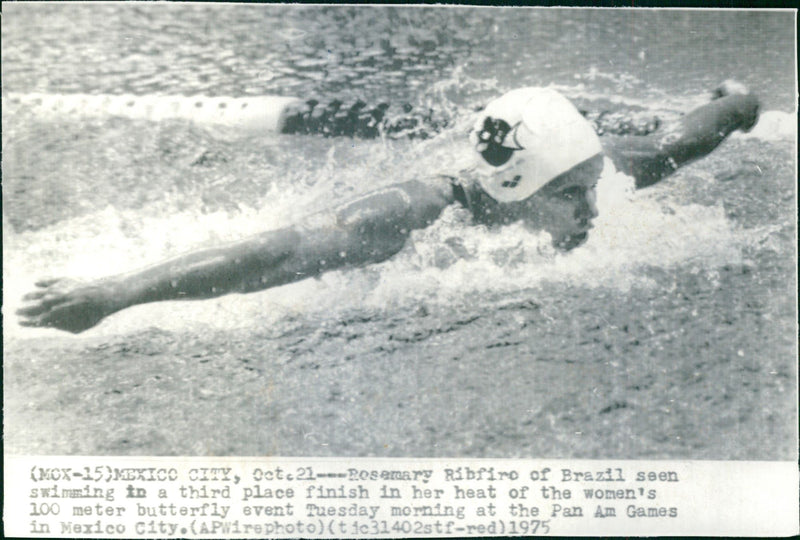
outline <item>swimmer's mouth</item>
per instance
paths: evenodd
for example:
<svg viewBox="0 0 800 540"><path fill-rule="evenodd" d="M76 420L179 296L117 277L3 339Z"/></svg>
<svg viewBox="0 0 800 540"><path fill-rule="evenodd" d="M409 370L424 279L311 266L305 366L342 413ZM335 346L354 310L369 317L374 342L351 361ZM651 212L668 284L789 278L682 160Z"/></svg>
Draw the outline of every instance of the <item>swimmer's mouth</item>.
<svg viewBox="0 0 800 540"><path fill-rule="evenodd" d="M579 233L568 235L563 238L557 243L556 247L566 251L573 249L581 245L587 240L589 231L588 229Z"/></svg>

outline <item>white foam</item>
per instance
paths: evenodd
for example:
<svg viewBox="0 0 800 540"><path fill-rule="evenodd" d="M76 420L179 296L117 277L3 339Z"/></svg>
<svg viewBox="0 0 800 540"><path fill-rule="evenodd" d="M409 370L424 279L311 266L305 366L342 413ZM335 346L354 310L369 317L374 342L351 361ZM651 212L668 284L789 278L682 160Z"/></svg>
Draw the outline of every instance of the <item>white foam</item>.
<svg viewBox="0 0 800 540"><path fill-rule="evenodd" d="M379 284L367 299L376 305L397 300L414 293L429 300L439 298L448 303L455 296L491 292L505 292L539 286L546 282L561 282L590 287L605 287L626 290L633 286L647 286L649 282L638 269L649 266L667 268L690 261L702 267L740 260L740 245L721 205L710 207L698 205L677 206L661 201L658 192L634 193L632 179L614 170L609 160L598 186L598 205L600 213L587 243L572 251L564 253L553 250L548 233L530 231L519 223L491 230L470 225L465 212L453 209L429 229L413 234L413 245L383 266ZM454 255L446 253L448 241L455 242L466 255L447 265Z"/></svg>
<svg viewBox="0 0 800 540"><path fill-rule="evenodd" d="M82 336L113 334L152 325L166 329L230 328L269 325L295 313L335 314L350 308L382 308L391 304L412 305L421 300L447 303L488 293L539 287L548 282L623 289L651 285L640 269L649 265L665 268L691 261L701 267L740 260L739 245L721 206L677 205L668 202L662 185L634 194L632 179L614 171L609 162L598 187L599 217L587 243L567 254L555 252L546 233L529 231L518 223L494 230L472 225L466 212L453 206L427 230L415 232L404 250L386 262L366 268L331 272L325 276L250 295L236 295L200 302L167 302L135 307L116 314ZM326 154L292 177L276 171L275 186L255 208L242 206L241 211L204 214L200 209L120 210L110 207L39 230L12 234L4 222L4 246L5 336L67 335L58 331L19 328L12 313L37 277L59 275L94 278L132 270L188 250L234 240L294 222L311 211L384 184L427 176L434 166L445 172L457 171L473 151L463 141L472 119L464 115L453 128L430 140L413 142L332 140Z"/></svg>
<svg viewBox="0 0 800 540"><path fill-rule="evenodd" d="M755 138L768 141L781 140L797 140L797 116L794 114L775 110L767 111L761 114L757 123L751 131L747 133L738 131L732 135L735 137L746 139L751 138Z"/></svg>
<svg viewBox="0 0 800 540"><path fill-rule="evenodd" d="M453 205L430 228L414 232L405 249L388 261L368 268L337 271L321 277L251 295L237 295L201 302L168 302L136 307L113 316L83 336L110 334L151 326L176 330L202 327L227 328L269 324L294 313L333 313L358 307L377 308L420 301L448 303L490 292L505 292L541 286L544 282L560 282L589 287L607 287L625 290L633 286L648 286L649 282L638 269L649 265L666 268L689 261L702 267L740 260L740 245L721 206L677 205L666 202L658 188L634 194L632 179L615 171L609 161L597 188L600 214L586 244L566 254L553 250L548 233L530 231L519 223L495 229L472 225L467 212ZM121 211L109 208L38 231L7 235L4 265L6 336L55 331L24 329L9 323L23 293L31 289L33 280L44 275L62 275L94 278L127 271L188 250L234 240L291 223L302 210L317 203L324 181L313 189L282 186L264 197L269 203L260 209L203 214L193 210L172 213L162 217L143 216L140 211ZM446 152L447 140L429 144L428 150Z"/></svg>

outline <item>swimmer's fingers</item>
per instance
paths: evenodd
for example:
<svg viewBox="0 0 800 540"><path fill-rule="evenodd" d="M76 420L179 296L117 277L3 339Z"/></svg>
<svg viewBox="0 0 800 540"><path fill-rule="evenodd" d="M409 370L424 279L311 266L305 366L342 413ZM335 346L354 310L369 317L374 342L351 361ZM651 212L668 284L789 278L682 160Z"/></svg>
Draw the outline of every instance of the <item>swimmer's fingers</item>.
<svg viewBox="0 0 800 540"><path fill-rule="evenodd" d="M730 79L725 81L717 88L712 93L712 101L724 97L739 96L737 103L738 109L736 113L739 124L737 128L744 132L750 131L758 121L760 110L760 103L757 97L751 93L749 88L741 82Z"/></svg>
<svg viewBox="0 0 800 540"><path fill-rule="evenodd" d="M47 317L43 315L35 317L30 317L26 319L22 319L19 321L19 325L25 327L47 328L51 327L60 328L61 326L58 322L51 317Z"/></svg>
<svg viewBox="0 0 800 540"><path fill-rule="evenodd" d="M78 283L73 280L60 278L38 280L35 285L39 288L22 296L23 304L16 312L18 315L27 316L34 316L40 314L74 298L76 285Z"/></svg>
<svg viewBox="0 0 800 540"><path fill-rule="evenodd" d="M34 311L30 309L25 310L21 309L16 311L19 316L20 314L19 325L25 327L44 327L48 326L44 311Z"/></svg>
<svg viewBox="0 0 800 540"><path fill-rule="evenodd" d="M42 327L46 326L39 317L35 317L37 318L33 318L21 319L19 321L19 325L25 327Z"/></svg>
<svg viewBox="0 0 800 540"><path fill-rule="evenodd" d="M75 333L81 332L97 324L103 316L90 308L80 301L66 301L38 314L24 318L19 321L20 325L26 327L50 327Z"/></svg>
<svg viewBox="0 0 800 540"><path fill-rule="evenodd" d="M22 300L30 303L32 308L33 307L40 305L48 307L65 300L71 296L69 288L65 287L54 287L41 288L33 291L24 295Z"/></svg>
<svg viewBox="0 0 800 540"><path fill-rule="evenodd" d="M20 316L29 317L35 316L41 313L48 308L41 303L34 303L27 306L24 306L16 310L15 313Z"/></svg>
<svg viewBox="0 0 800 540"><path fill-rule="evenodd" d="M22 300L34 300L57 296L63 296L63 292L61 287L45 286L39 286L38 289L28 293L23 296Z"/></svg>
<svg viewBox="0 0 800 540"><path fill-rule="evenodd" d="M25 300L35 300L41 298L45 295L50 291L44 290L37 290L32 292L31 292L24 295L22 299Z"/></svg>
<svg viewBox="0 0 800 540"><path fill-rule="evenodd" d="M40 287L49 287L59 282L64 280L64 278L49 277L47 278L43 278L35 282L35 286Z"/></svg>
<svg viewBox="0 0 800 540"><path fill-rule="evenodd" d="M108 289L101 286L69 278L49 278L36 281L37 289L25 295L22 304L16 311L21 327L50 327L78 333L94 326L108 314Z"/></svg>
<svg viewBox="0 0 800 540"><path fill-rule="evenodd" d="M38 301L46 303L51 303L61 299L67 297L82 284L74 279L64 278L48 278L34 282L37 289L24 295L22 299L25 301Z"/></svg>
<svg viewBox="0 0 800 540"><path fill-rule="evenodd" d="M59 304L66 302L68 299L62 295L55 296L55 295L49 298L43 298L30 302L16 310L16 314L24 316L32 316L37 315L51 309Z"/></svg>

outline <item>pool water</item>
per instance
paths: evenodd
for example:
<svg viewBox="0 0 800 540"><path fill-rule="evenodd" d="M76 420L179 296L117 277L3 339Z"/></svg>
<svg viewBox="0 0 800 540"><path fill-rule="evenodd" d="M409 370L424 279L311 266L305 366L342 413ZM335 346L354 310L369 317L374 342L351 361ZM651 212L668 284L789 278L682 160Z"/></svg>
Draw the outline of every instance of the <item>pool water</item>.
<svg viewBox="0 0 800 540"><path fill-rule="evenodd" d="M428 140L353 139L306 136L248 135L176 121L158 123L114 117L43 117L24 107L3 107L4 369L5 445L11 453L425 456L611 458L792 459L796 450L796 132L756 128L755 136L733 136L714 153L654 187L633 193L630 179L607 168L599 185L600 216L587 244L565 255L551 249L548 236L514 224L497 229L474 226L464 211L451 207L430 229L416 232L401 253L380 265L337 272L264 292L197 302L158 303L127 309L81 335L18 327L13 311L38 276L62 275L91 278L127 271L178 253L293 223L309 213L393 182L458 170L471 150L463 143L474 109L505 90L524 85L553 85L587 109L643 108L663 117L676 116L706 101L713 86L730 77L747 84L782 126L795 124L794 14L790 12L277 6L4 4L2 66L4 92L172 94L226 96L279 95L401 104L446 115L451 126Z"/></svg>

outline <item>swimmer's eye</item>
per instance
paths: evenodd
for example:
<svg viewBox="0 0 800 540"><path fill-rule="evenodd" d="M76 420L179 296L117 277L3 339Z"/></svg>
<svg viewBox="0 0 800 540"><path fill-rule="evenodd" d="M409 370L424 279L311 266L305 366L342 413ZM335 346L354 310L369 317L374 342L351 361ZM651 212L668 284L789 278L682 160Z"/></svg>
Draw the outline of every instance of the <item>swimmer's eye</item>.
<svg viewBox="0 0 800 540"><path fill-rule="evenodd" d="M572 200L581 196L583 192L583 189L579 187L571 187L563 190L560 193L561 198L568 200Z"/></svg>

